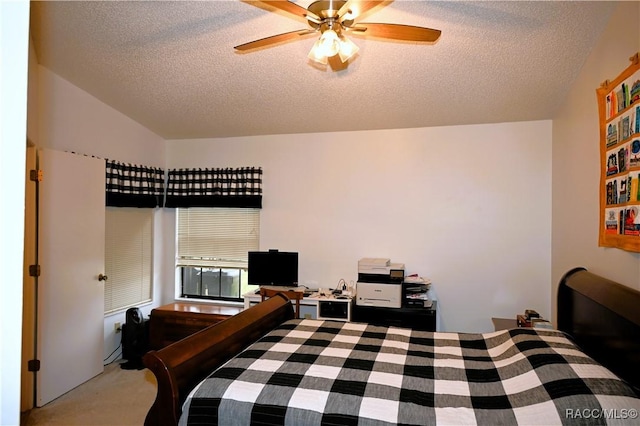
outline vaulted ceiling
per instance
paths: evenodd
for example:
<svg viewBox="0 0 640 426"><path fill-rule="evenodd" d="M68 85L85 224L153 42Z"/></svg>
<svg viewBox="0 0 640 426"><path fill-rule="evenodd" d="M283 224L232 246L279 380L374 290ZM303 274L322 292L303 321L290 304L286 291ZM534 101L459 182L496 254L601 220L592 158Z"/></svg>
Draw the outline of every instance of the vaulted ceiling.
<svg viewBox="0 0 640 426"><path fill-rule="evenodd" d="M439 29L443 34L435 44L387 41L368 37L351 37L361 50L346 66L318 67L306 57L317 37L313 36L246 53L235 52L234 46L276 34L307 28L307 22L268 6L242 1L60 1L32 2L31 32L38 63L166 139L235 137L239 136L424 127L550 119L559 107L615 7L614 2L510 1L388 1L368 12L362 21L404 24ZM306 0L294 2L305 8L312 2Z"/></svg>

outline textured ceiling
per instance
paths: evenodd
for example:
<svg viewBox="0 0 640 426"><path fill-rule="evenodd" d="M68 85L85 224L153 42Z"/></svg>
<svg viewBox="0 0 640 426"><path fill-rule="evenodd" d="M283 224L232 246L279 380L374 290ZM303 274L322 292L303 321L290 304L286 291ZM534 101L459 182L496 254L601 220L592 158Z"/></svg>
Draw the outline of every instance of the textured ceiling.
<svg viewBox="0 0 640 426"><path fill-rule="evenodd" d="M314 36L247 53L233 51L236 45L280 33L306 28L308 23L267 7L259 7L243 1L197 1L199 2L115 1L32 2L32 38L39 63L166 139L199 138L441 126L549 119L560 105L607 22L615 2L523 2L397 1L372 9L362 21L406 24L443 30L441 39L432 45L351 36L361 52L343 69L317 68L306 57L315 40ZM310 1L296 1L305 8Z"/></svg>

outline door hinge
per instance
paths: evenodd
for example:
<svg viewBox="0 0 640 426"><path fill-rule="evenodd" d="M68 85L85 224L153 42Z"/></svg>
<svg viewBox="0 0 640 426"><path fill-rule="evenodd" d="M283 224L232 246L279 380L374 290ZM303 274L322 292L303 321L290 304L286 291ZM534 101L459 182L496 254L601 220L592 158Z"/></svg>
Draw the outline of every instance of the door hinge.
<svg viewBox="0 0 640 426"><path fill-rule="evenodd" d="M34 182L41 182L43 179L43 171L41 170L30 170L30 180Z"/></svg>
<svg viewBox="0 0 640 426"><path fill-rule="evenodd" d="M32 360L29 360L28 363L28 371L32 372L36 372L40 370L40 360L36 359Z"/></svg>
<svg viewBox="0 0 640 426"><path fill-rule="evenodd" d="M35 277L39 277L41 274L41 270L40 265L29 265L29 276Z"/></svg>

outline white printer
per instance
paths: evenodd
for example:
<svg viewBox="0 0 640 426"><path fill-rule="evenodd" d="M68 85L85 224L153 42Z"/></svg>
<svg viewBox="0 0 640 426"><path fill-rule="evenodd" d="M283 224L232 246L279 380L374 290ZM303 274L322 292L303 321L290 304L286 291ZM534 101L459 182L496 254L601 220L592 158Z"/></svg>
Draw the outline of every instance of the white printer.
<svg viewBox="0 0 640 426"><path fill-rule="evenodd" d="M389 258L363 258L358 261L358 275L356 304L362 306L370 306L400 308L402 305L402 285L404 278L404 264L398 263L391 263Z"/></svg>

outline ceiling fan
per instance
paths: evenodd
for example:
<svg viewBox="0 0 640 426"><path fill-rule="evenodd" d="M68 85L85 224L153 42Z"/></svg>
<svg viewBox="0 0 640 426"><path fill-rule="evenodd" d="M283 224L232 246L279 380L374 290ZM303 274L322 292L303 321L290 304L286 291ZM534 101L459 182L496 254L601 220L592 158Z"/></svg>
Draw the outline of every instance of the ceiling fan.
<svg viewBox="0 0 640 426"><path fill-rule="evenodd" d="M438 40L441 34L440 30L400 24L376 23L360 23L355 21L363 14L378 5L390 3L386 1L330 0L319 0L312 3L306 9L288 0L262 0L250 3L255 5L260 3L268 5L295 16L305 18L311 28L303 29L272 36L235 46L237 51L247 51L297 39L297 38L320 32L321 36L316 42L308 55L310 59L326 65L329 58L338 55L343 64L356 54L359 48L346 37L346 33L403 41L427 42L432 43Z"/></svg>

